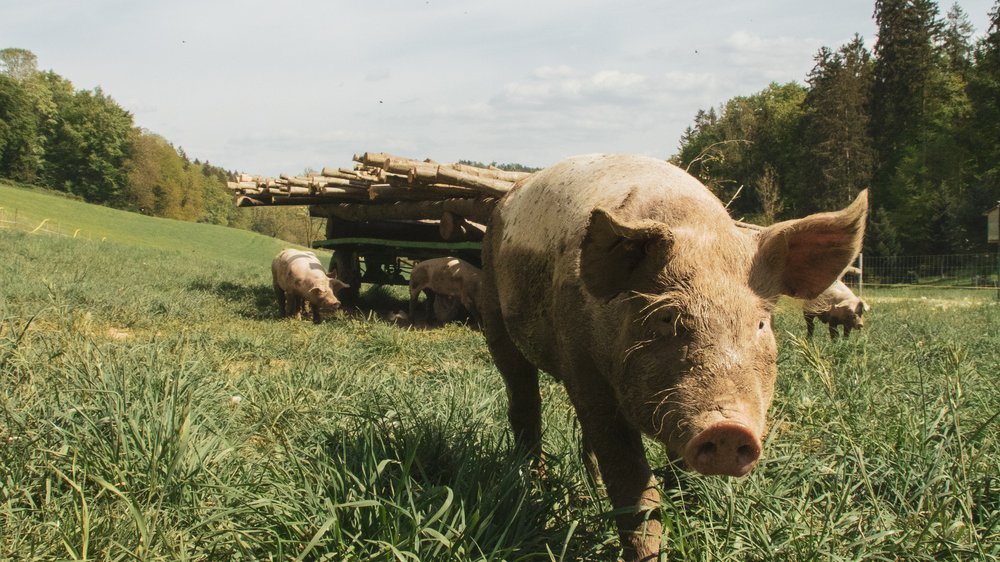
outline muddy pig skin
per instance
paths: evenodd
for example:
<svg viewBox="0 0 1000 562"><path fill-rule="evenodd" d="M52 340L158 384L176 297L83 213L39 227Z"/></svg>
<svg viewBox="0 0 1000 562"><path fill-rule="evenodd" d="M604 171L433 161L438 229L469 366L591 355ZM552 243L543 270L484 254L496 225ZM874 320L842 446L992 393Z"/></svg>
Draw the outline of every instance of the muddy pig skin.
<svg viewBox="0 0 1000 562"><path fill-rule="evenodd" d="M814 329L814 319L818 317L822 322L828 324L830 339L836 339L839 334L837 327L843 325L844 337L848 337L853 329L862 329L864 325L863 314L871 309L867 303L855 295L847 285L838 280L817 297L803 303L803 314L807 324L807 337L812 337Z"/></svg>
<svg viewBox="0 0 1000 562"><path fill-rule="evenodd" d="M334 293L350 286L335 278L335 273L327 273L314 253L293 249L284 249L272 260L272 279L280 316L300 316L305 302L310 302L314 323L321 323L321 310L336 311L340 306L340 302Z"/></svg>
<svg viewBox="0 0 1000 562"><path fill-rule="evenodd" d="M737 228L718 199L693 177L663 160L627 155L586 155L567 159L520 182L497 204L484 240L481 309L488 346L507 387L510 422L518 445L541 459L541 418L538 370L543 370L563 382L581 425L585 460L596 476L602 479L614 508L622 510L616 519L626 560L656 559L660 544L659 494L643 448L642 433L662 443L670 456L699 473L742 476L758 462L776 373L776 346L771 327L771 310L780 293L808 300L832 284L860 250L867 208L867 192L844 210L778 223L750 236Z"/></svg>

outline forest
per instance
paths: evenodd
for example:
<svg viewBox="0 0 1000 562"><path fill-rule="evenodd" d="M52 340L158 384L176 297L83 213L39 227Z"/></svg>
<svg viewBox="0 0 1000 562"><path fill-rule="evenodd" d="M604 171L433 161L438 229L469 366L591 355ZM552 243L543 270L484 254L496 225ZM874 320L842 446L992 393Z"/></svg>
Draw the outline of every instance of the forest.
<svg viewBox="0 0 1000 562"><path fill-rule="evenodd" d="M931 255L987 251L985 212L1000 200L1000 1L991 8L989 31L977 40L965 12L955 3L944 16L931 0L877 0L874 11L879 37L871 50L858 35L842 47L820 49L805 83L772 84L753 95L736 97L715 108L699 111L680 141L679 151L671 160L702 180L726 203L734 216L762 224L846 205L863 188L870 188L873 207L865 247L866 255Z"/></svg>
<svg viewBox="0 0 1000 562"><path fill-rule="evenodd" d="M92 90L76 89L70 81L53 71L39 71L36 54L24 49L8 48L0 50L0 177L18 183L41 186L95 203L154 216L223 225L250 230L302 244L310 241L312 227L305 208L236 209L225 185L232 173L208 162L189 158L182 147L176 147L163 137L136 124L132 115L99 87Z"/></svg>
<svg viewBox="0 0 1000 562"><path fill-rule="evenodd" d="M758 93L732 98L721 105L698 111L671 160L700 179L722 199L736 218L763 224L845 205L862 189L870 188L873 205L865 253L872 256L970 253L987 251L984 212L1000 200L1000 0L992 7L988 32L977 37L964 11L955 3L943 16L933 0L877 0L873 8L879 36L871 49L859 35L840 47L822 47L815 55L815 65L802 83L771 84ZM0 49L0 177L20 183L40 185L93 202L151 215L239 227L301 243L309 241L311 225L304 208L235 209L224 185L231 172L188 155L161 136L143 128L101 88L79 90L56 72L39 70L36 56L26 49ZM504 169L531 170L515 163Z"/></svg>

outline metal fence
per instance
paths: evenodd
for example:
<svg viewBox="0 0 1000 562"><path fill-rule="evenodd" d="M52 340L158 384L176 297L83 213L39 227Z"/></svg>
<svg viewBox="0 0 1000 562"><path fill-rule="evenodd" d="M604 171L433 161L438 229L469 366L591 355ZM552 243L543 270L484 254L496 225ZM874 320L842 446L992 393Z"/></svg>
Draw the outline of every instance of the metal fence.
<svg viewBox="0 0 1000 562"><path fill-rule="evenodd" d="M967 288L996 289L1000 280L1000 266L997 253L974 254L870 257L862 256L856 264L862 271L860 282L865 287L902 286L913 286L949 288Z"/></svg>

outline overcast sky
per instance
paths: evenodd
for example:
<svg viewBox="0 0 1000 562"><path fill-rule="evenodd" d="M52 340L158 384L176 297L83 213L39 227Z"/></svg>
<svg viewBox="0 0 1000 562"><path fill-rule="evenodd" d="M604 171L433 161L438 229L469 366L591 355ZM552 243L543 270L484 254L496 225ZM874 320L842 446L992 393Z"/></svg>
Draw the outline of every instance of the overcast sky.
<svg viewBox="0 0 1000 562"><path fill-rule="evenodd" d="M354 152L384 151L417 158L511 162L544 167L574 153L625 152L667 157L676 152L680 136L699 109L715 106L734 96L755 93L771 82L803 81L820 46L838 47L860 32L870 49L874 41L873 0L771 0L752 2L669 0L483 1L401 0L353 2L309 0L259 1L168 0L0 0L0 46L33 50L42 69L51 69L85 90L99 86L134 115L136 124L162 135L192 156L232 170L272 175L331 165L348 165ZM992 0L960 0L978 35L985 31Z"/></svg>

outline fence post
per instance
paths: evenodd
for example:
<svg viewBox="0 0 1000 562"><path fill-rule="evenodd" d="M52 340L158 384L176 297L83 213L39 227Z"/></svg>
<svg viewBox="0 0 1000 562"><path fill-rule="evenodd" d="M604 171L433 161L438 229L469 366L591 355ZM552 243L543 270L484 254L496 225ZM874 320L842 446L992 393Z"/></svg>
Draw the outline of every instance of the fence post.
<svg viewBox="0 0 1000 562"><path fill-rule="evenodd" d="M859 271L858 276L858 293L859 297L863 295L864 266L863 257L863 253L859 253L858 258L858 267Z"/></svg>

